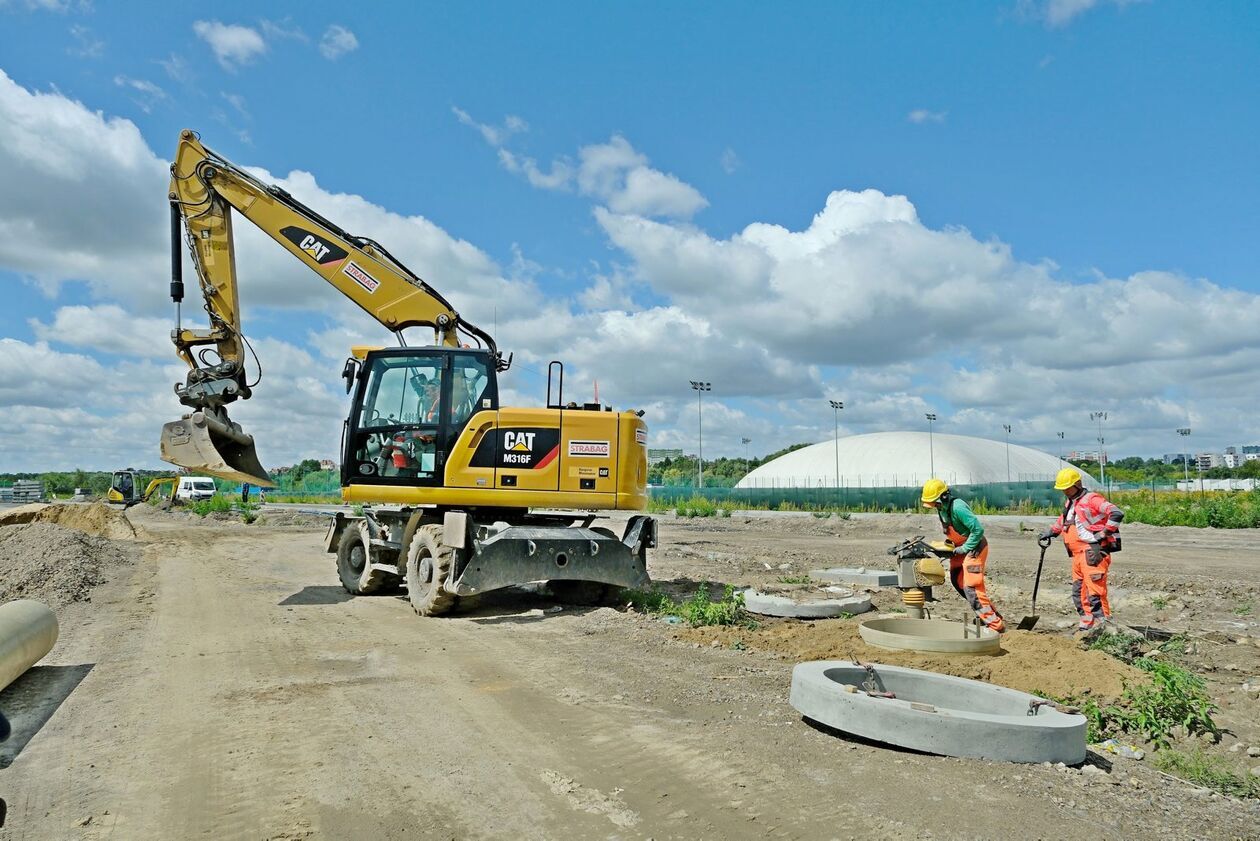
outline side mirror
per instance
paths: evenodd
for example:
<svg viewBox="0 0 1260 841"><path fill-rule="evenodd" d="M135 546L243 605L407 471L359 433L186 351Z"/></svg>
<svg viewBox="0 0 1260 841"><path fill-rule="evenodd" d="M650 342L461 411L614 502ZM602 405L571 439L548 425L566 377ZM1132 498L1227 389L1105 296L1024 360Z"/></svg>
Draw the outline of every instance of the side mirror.
<svg viewBox="0 0 1260 841"><path fill-rule="evenodd" d="M346 360L344 367L341 375L345 382L345 389L347 394L351 393L358 368L358 364L355 359L351 358Z"/></svg>

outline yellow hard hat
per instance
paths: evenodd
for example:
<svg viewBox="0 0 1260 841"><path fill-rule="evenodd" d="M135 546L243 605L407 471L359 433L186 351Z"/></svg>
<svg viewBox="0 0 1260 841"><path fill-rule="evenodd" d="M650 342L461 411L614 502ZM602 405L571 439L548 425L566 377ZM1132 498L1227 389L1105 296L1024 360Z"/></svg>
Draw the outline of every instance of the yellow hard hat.
<svg viewBox="0 0 1260 841"><path fill-rule="evenodd" d="M932 478L927 481L923 488L921 500L924 505L938 501L949 489L947 484L943 480L936 478Z"/></svg>
<svg viewBox="0 0 1260 841"><path fill-rule="evenodd" d="M1060 470L1057 474L1054 489L1062 491L1082 483L1082 474L1074 468L1067 467Z"/></svg>

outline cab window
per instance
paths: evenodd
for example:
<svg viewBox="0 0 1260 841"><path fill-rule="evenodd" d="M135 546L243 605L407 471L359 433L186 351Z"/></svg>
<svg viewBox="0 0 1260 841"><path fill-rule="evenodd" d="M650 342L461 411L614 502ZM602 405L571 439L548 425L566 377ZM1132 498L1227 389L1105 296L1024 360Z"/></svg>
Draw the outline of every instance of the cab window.
<svg viewBox="0 0 1260 841"><path fill-rule="evenodd" d="M452 433L457 433L464 425L469 417L481 408L489 380L485 359L473 357L455 357L451 375L451 396L450 419Z"/></svg>
<svg viewBox="0 0 1260 841"><path fill-rule="evenodd" d="M374 363L359 420L359 428L406 425L434 425L438 424L443 370L441 357L407 357L403 358L378 358Z"/></svg>

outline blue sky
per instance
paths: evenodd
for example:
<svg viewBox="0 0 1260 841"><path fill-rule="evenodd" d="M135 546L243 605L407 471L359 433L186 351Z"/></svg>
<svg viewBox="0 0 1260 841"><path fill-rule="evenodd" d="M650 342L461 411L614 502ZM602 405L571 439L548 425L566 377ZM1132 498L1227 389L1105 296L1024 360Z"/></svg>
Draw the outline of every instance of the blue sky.
<svg viewBox="0 0 1260 841"><path fill-rule="evenodd" d="M992 436L1014 421L1016 441L1055 450L1057 429L1089 445L1089 410L1111 412L1116 453L1156 454L1176 448L1174 427L1191 423L1202 448L1260 441L1250 407L1256 375L1260 173L1253 144L1260 125L1260 7L1250 3L1024 2L769 7L762 4L402 4L365 11L334 3L187 5L0 0L0 69L8 78L9 155L0 160L0 176L21 178L32 196L65 196L66 238L0 251L0 335L20 344L11 358L41 358L65 371L86 358L128 383L111 398L43 399L22 382L23 370L0 374L0 408L102 433L72 456L86 466L155 462L156 413L175 411L141 388L178 377L173 355L31 324L61 323L102 325L118 313L156 334L165 280L149 245L118 256L118 242L149 242L165 208L161 184L144 194L102 150L166 159L185 126L229 158L284 180L296 170L315 175L308 202L366 199L345 226L383 240L485 327L495 319L523 364L513 382L523 403L539 399L536 371L555 353L618 405L646 406L658 445L693 447L695 423L687 376L714 380L713 411L706 409L706 452L738 454L745 434L759 451L831 435L826 396L845 398L844 432L918 427L924 409L940 412L944 431ZM334 338L372 332L368 323L258 246L257 263L276 267L255 297L242 270L248 331L275 341L277 383L250 403L264 436L282 437L281 395L303 394L321 451L334 444L345 400L336 397ZM72 188L22 157L41 136L85 168ZM410 232L403 220L424 218L428 244L397 243L352 221ZM91 142L112 121L134 125L139 138ZM3 432L10 459L37 462L20 433ZM68 260L64 243L74 241L100 259ZM271 462L303 455L295 445L275 444ZM100 210L117 191L129 192L118 214ZM0 222L26 219L12 195ZM91 193L93 210L74 205L73 196ZM450 258L457 241L477 252ZM50 209L38 224L62 224Z"/></svg>

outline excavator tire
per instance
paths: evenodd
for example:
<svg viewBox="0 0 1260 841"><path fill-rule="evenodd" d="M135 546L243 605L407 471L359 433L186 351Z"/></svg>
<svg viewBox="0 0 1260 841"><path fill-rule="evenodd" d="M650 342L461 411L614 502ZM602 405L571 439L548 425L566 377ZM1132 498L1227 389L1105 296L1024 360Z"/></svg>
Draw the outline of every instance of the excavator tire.
<svg viewBox="0 0 1260 841"><path fill-rule="evenodd" d="M454 560L454 550L442 544L442 525L431 524L418 527L407 550L406 571L406 582L409 600L416 613L421 616L438 616L452 611L458 603L458 597L445 589L444 583L448 579Z"/></svg>
<svg viewBox="0 0 1260 841"><path fill-rule="evenodd" d="M386 589L389 584L396 582L398 576L392 576L385 572L372 569L369 556L367 526L361 521L352 521L343 528L336 556L337 569L340 580L345 590L353 595L371 595Z"/></svg>

